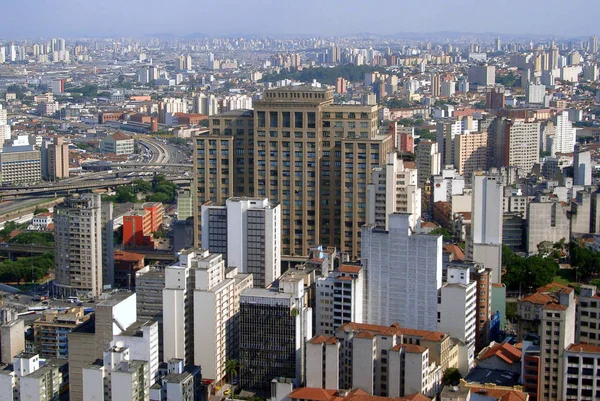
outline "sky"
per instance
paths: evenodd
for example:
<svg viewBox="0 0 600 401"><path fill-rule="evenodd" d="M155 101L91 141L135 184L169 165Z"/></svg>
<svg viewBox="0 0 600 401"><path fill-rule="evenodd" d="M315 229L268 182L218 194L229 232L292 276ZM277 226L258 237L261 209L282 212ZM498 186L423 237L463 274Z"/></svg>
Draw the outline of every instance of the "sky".
<svg viewBox="0 0 600 401"><path fill-rule="evenodd" d="M36 37L134 36L158 34L185 35L199 33L217 36L273 34L302 34L319 36L340 35L369 32L381 35L408 32L427 33L444 31L482 33L554 35L569 38L600 33L597 21L600 10L600 0L428 0L424 1L406 0L211 0L0 0L0 39Z"/></svg>

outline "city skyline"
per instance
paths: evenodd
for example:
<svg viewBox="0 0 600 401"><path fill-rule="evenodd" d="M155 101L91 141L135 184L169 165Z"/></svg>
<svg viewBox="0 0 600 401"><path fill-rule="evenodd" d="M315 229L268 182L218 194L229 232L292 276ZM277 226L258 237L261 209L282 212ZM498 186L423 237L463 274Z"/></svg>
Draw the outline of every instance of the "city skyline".
<svg viewBox="0 0 600 401"><path fill-rule="evenodd" d="M272 0L228 0L214 4L199 5L187 0L178 3L183 13L174 12L172 18L165 18L164 5L155 0L143 2L135 0L124 3L113 0L104 0L102 8L72 0L67 0L57 7L39 0L33 0L26 3L7 3L3 9L5 15L26 15L30 23L24 24L22 18L8 18L0 28L0 38L27 38L51 34L70 37L85 36L141 36L164 35L185 36L200 33L210 36L243 35L351 35L366 33L379 35L430 34L446 32L471 34L540 35L570 38L587 36L595 33L593 16L600 12L600 4L583 0L572 1L569 8L583 11L577 18L564 19L563 6L556 0L543 2L539 0L523 3L511 0L499 7L488 4L474 4L468 0L460 0L451 3L435 0L424 10L417 4L398 4L388 0L379 1L376 9L392 11L365 13L363 5L333 0L323 4L314 0L297 3L279 3ZM211 18L225 11L227 18ZM531 17L543 11L544 18Z"/></svg>

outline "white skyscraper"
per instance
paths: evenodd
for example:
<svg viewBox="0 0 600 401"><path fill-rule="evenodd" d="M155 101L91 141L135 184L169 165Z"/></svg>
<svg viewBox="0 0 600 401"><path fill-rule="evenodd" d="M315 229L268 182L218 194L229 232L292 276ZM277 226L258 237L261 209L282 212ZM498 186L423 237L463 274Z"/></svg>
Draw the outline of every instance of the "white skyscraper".
<svg viewBox="0 0 600 401"><path fill-rule="evenodd" d="M556 155L556 153L573 153L576 140L576 130L569 119L569 112L565 110L555 116L554 121L554 127L555 133L552 148L552 156Z"/></svg>
<svg viewBox="0 0 600 401"><path fill-rule="evenodd" d="M414 223L410 214L392 214L389 219L389 231L378 230L373 226L363 226L362 233L361 258L367 285L365 289L364 322L371 324L389 325L395 322L404 327L427 330L437 330L437 296L442 284L442 236L413 233Z"/></svg>
<svg viewBox="0 0 600 401"><path fill-rule="evenodd" d="M11 128L9 124L8 126L7 119L7 110L3 108L1 104L0 104L0 150L2 149L3 145L6 140L10 139L11 135Z"/></svg>
<svg viewBox="0 0 600 401"><path fill-rule="evenodd" d="M224 206L202 205L202 248L207 249L214 253L223 253L227 266L236 266L240 273L249 273L253 275L254 285L258 287L266 287L281 275L281 208L279 204L271 204L267 198L229 198Z"/></svg>
<svg viewBox="0 0 600 401"><path fill-rule="evenodd" d="M393 213L408 213L412 215L415 224L420 220L421 214L421 190L418 186L417 169L406 167L402 159L399 159L399 154L393 151L387 155L387 163L384 167L380 167L373 169L371 183L367 185L367 224L374 224L381 229L387 229L389 215Z"/></svg>
<svg viewBox="0 0 600 401"><path fill-rule="evenodd" d="M438 306L439 316L437 327L438 332L449 333L450 337L460 340L461 344L460 347L464 347L465 358L459 352L459 369L464 376L468 373L474 360L475 352L476 329L477 309L476 311L477 299L477 281L470 279L470 270L469 266L459 265L455 266L449 265L447 273L447 279L440 291L440 302Z"/></svg>
<svg viewBox="0 0 600 401"><path fill-rule="evenodd" d="M503 187L501 177L488 175L475 175L473 182L471 225L471 231L467 238L467 257L474 261L482 263L487 267L492 269L491 279L493 283L501 283L501 252L503 220Z"/></svg>
<svg viewBox="0 0 600 401"><path fill-rule="evenodd" d="M592 174L591 155L590 151L583 151L577 146L574 152L573 168L574 172L574 185L592 185Z"/></svg>

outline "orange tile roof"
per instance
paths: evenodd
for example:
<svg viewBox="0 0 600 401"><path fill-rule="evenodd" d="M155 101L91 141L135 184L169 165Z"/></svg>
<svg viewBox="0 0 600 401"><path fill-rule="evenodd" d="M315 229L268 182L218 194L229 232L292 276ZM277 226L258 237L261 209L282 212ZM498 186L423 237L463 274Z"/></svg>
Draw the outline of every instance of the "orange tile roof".
<svg viewBox="0 0 600 401"><path fill-rule="evenodd" d="M512 389L494 388L490 388L483 386L473 386L469 384L468 386L471 390L471 393L484 394L497 400L504 401L526 401L529 397L529 395L521 391L516 390Z"/></svg>
<svg viewBox="0 0 600 401"><path fill-rule="evenodd" d="M139 261L144 260L144 256L145 255L136 253L123 251L118 251L114 252L114 260L133 261Z"/></svg>
<svg viewBox="0 0 600 401"><path fill-rule="evenodd" d="M447 335L444 333L424 330L420 330L400 327L399 323L395 323L390 326L385 326L368 324L364 324L351 322L343 325L338 330L358 332L369 332L376 336L377 334L384 335L405 335L415 337L419 337L429 341L442 341Z"/></svg>
<svg viewBox="0 0 600 401"><path fill-rule="evenodd" d="M356 274L360 272L361 268L361 266L354 265L342 264L338 269L339 272L349 273L353 273Z"/></svg>
<svg viewBox="0 0 600 401"><path fill-rule="evenodd" d="M545 305L554 301L554 299L550 296L546 294L543 294L539 292L535 293L527 296L518 301L521 302L529 302L535 304L541 305Z"/></svg>
<svg viewBox="0 0 600 401"><path fill-rule="evenodd" d="M522 352L514 346L508 343L504 343L500 344L496 344L488 349L480 358L482 360L495 356L510 364L518 363L522 357Z"/></svg>
<svg viewBox="0 0 600 401"><path fill-rule="evenodd" d="M308 342L312 344L322 344L327 342L327 340L331 337L329 337L321 335L320 336L316 336L309 340Z"/></svg>
<svg viewBox="0 0 600 401"><path fill-rule="evenodd" d="M122 132L117 132L111 136L113 140L128 140L133 138Z"/></svg>
<svg viewBox="0 0 600 401"><path fill-rule="evenodd" d="M463 251L458 245L454 244L449 244L444 246L444 251L445 251L452 254L454 260L458 260L463 261L465 260L465 255Z"/></svg>
<svg viewBox="0 0 600 401"><path fill-rule="evenodd" d="M547 310L563 311L567 310L567 306L562 305L557 303L551 303L544 306L544 309Z"/></svg>
<svg viewBox="0 0 600 401"><path fill-rule="evenodd" d="M336 390L328 390L320 388L302 387L296 389L289 394L287 398L294 399L299 399L315 401L329 401L336 395Z"/></svg>
<svg viewBox="0 0 600 401"><path fill-rule="evenodd" d="M573 291L573 288L557 283L553 282L537 289L537 292L542 293L560 292L569 293Z"/></svg>
<svg viewBox="0 0 600 401"><path fill-rule="evenodd" d="M567 349L568 351L579 352L600 353L600 346L591 345L586 343L580 343L576 344L573 344L569 345Z"/></svg>

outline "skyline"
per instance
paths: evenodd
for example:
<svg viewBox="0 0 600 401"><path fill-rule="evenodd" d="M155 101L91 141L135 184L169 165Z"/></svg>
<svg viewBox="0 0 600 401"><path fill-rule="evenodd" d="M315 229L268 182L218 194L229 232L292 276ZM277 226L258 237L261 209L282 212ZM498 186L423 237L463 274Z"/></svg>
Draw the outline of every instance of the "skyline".
<svg viewBox="0 0 600 401"><path fill-rule="evenodd" d="M466 0L458 0L452 3L436 0L429 2L427 10L437 10L437 12L423 12L419 3L399 4L390 0L382 0L372 7L372 13L365 13L365 3L354 1L329 0L326 5L314 0L308 0L301 3L287 3L270 0L225 0L218 3L200 5L189 0L183 0L177 3L179 7L166 10L165 2L132 0L125 3L114 0L105 0L99 10L95 4L68 0L60 3L60 7L41 0L32 0L28 2L10 3L3 6L5 15L26 16L30 23L24 24L22 18L7 18L0 28L0 38L23 38L53 36L78 37L150 36L159 35L188 36L200 32L209 36L260 35L293 35L348 36L363 33L376 35L429 34L449 33L552 36L567 38L585 37L596 33L594 15L600 12L600 3L580 0L569 3L570 9L582 11L576 18L565 18L563 2L534 0L525 3L509 0L500 7Z"/></svg>

